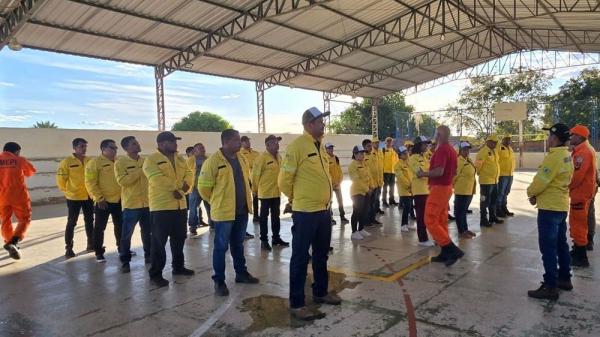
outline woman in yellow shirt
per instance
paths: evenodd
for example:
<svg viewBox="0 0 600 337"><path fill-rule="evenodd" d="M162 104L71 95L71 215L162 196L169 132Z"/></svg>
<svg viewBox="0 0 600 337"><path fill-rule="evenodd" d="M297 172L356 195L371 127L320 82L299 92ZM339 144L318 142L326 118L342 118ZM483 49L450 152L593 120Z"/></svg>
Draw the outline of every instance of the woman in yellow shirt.
<svg viewBox="0 0 600 337"><path fill-rule="evenodd" d="M409 215L412 210L412 198L411 183L412 175L408 161L409 160L408 149L404 146L400 146L398 150L400 159L395 166L395 171L397 187L400 199L399 209L402 208L401 231L405 232L409 231L408 224Z"/></svg>
<svg viewBox="0 0 600 337"><path fill-rule="evenodd" d="M353 159L348 168L348 172L352 183L350 192L353 203L353 210L351 218L351 225L352 231L351 240L361 240L371 235L364 228L368 221L369 201L367 195L369 191L370 179L368 169L364 163L365 149L360 145L353 147Z"/></svg>
<svg viewBox="0 0 600 337"><path fill-rule="evenodd" d="M411 185L411 190L414 200L415 208L417 219L417 232L420 246L429 247L436 245L431 241L429 240L424 220L425 208L426 202L429 194L428 179L427 177L423 177L419 178L417 174L419 171L425 172L429 172L429 161L424 156L427 146L430 142L425 136L418 136L415 140L412 154L409 160L409 167L412 174Z"/></svg>
<svg viewBox="0 0 600 337"><path fill-rule="evenodd" d="M467 211L471 203L475 190L475 179L476 169L474 164L469 157L471 147L470 143L464 141L459 143L459 156L457 162L457 169L456 174L453 180L453 185L455 194L454 201L454 213L456 218L456 222L460 238L465 238L469 239L474 237L477 235L468 229L467 218Z"/></svg>

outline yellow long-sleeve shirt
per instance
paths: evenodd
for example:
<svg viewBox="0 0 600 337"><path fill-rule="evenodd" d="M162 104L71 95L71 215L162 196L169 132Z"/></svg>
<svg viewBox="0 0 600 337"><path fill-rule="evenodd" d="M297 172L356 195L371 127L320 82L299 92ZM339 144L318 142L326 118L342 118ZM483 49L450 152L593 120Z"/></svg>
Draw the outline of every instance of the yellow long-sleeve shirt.
<svg viewBox="0 0 600 337"><path fill-rule="evenodd" d="M412 154L409 159L409 167L412 173L411 188L413 196L418 195L429 195L428 178L426 177L417 178L417 173L420 169L424 172L428 172L430 165L429 161L421 154Z"/></svg>
<svg viewBox="0 0 600 337"><path fill-rule="evenodd" d="M352 183L350 191L351 196L358 195L364 195L369 192L369 180L370 178L367 167L364 164L364 162L356 160L352 160L352 161L348 167L348 173Z"/></svg>
<svg viewBox="0 0 600 337"><path fill-rule="evenodd" d="M399 159L396 152L393 148L385 148L382 150L383 154L383 173L392 174L394 173L394 170L395 166Z"/></svg>
<svg viewBox="0 0 600 337"><path fill-rule="evenodd" d="M320 141L318 142L309 134L305 132L288 145L280 173L278 179L278 184L282 193L286 195L292 202L292 209L295 211L306 212L315 212L329 209L332 195L332 188L331 179L328 168L328 155Z"/></svg>
<svg viewBox="0 0 600 337"><path fill-rule="evenodd" d="M532 182L527 189L527 194L529 198L536 197L538 209L557 211L569 211L569 184L571 180L574 169L573 163L567 147L556 147L550 149L549 153L545 157Z"/></svg>
<svg viewBox="0 0 600 337"><path fill-rule="evenodd" d="M235 220L236 214L236 194L234 173L230 164L221 151L218 151L206 160L203 165L198 180L198 190L203 200L208 200L211 207L211 219L215 221L231 221ZM242 170L243 180L245 185L246 205L249 212L253 213L251 195L251 190L249 184L250 180L247 174L247 163L244 156L239 151L236 155Z"/></svg>
<svg viewBox="0 0 600 337"><path fill-rule="evenodd" d="M73 200L89 200L89 195L85 185L85 166L91 158L87 157L84 157L83 162L81 161L73 155L67 157L60 162L57 170L56 181L58 187L65 195L66 199Z"/></svg>
<svg viewBox="0 0 600 337"><path fill-rule="evenodd" d="M499 176L513 176L515 170L515 166L516 166L514 153L513 149L509 146L499 145L498 153L499 167Z"/></svg>
<svg viewBox="0 0 600 337"><path fill-rule="evenodd" d="M378 177L380 173L379 168L377 155L374 153L369 154L365 153L365 158L364 156L363 164L367 169L369 176L368 183L369 189L374 189L378 187Z"/></svg>
<svg viewBox="0 0 600 337"><path fill-rule="evenodd" d="M259 157L260 153L256 151L251 148L250 149L246 149L242 148L239 153L244 157L247 164L248 172L248 177L250 177L253 167L255 160Z"/></svg>
<svg viewBox="0 0 600 337"><path fill-rule="evenodd" d="M383 152L383 151L379 149L374 149L373 152L376 156L378 167L379 172L376 178L376 183L377 187L383 187L384 183L384 179L383 176L384 170L383 165L384 167L383 159L384 161Z"/></svg>
<svg viewBox="0 0 600 337"><path fill-rule="evenodd" d="M343 174L339 159L338 157L334 155L335 156L329 156L329 172L331 177L332 183L333 188L339 188L340 185L343 179Z"/></svg>
<svg viewBox="0 0 600 337"><path fill-rule="evenodd" d="M491 149L487 146L484 146L477 152L475 164L479 178L479 184L497 184L499 175L499 170L498 155L496 151Z"/></svg>
<svg viewBox="0 0 600 337"><path fill-rule="evenodd" d="M123 209L132 209L145 208L149 207L148 194L148 180L143 172L144 157L140 156L137 160L126 155L118 158L114 166L117 182L121 187L121 201Z"/></svg>
<svg viewBox="0 0 600 337"><path fill-rule="evenodd" d="M189 187L193 182L193 178L192 173L187 164L185 159L176 153L173 162L161 152L157 151L145 159L143 166L143 171L148 180L148 195L150 211L177 210L187 209L187 205L185 196L177 200L173 194L174 190L183 195L190 189L183 190L184 181Z"/></svg>
<svg viewBox="0 0 600 337"><path fill-rule="evenodd" d="M97 203L102 201L106 201L112 203L118 203L121 198L121 188L117 182L114 172L114 168L115 162L102 155L90 160L85 166L85 184L86 188L93 200Z"/></svg>
<svg viewBox="0 0 600 337"><path fill-rule="evenodd" d="M458 156L457 165L457 169L456 174L453 180L454 193L457 195L472 195L475 193L476 183L476 169L474 164L469 157L466 158L462 156Z"/></svg>
<svg viewBox="0 0 600 337"><path fill-rule="evenodd" d="M253 193L257 195L260 199L279 198L281 193L280 192L277 181L280 169L280 165L282 160L280 155L278 153L275 157L267 151L258 156L254 163L251 180Z"/></svg>
<svg viewBox="0 0 600 337"><path fill-rule="evenodd" d="M400 196L412 196L412 191L411 186L413 175L410 169L408 160L399 159L399 160L395 167L396 182L398 190Z"/></svg>

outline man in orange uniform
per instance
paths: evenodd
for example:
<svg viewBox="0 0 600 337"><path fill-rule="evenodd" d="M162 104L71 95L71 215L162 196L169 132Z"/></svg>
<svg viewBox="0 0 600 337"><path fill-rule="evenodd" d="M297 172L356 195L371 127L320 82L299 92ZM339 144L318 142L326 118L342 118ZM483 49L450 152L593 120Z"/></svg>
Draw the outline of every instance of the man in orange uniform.
<svg viewBox="0 0 600 337"><path fill-rule="evenodd" d="M21 148L17 143L9 142L4 145L3 151L0 155L0 210L1 232L5 243L4 247L8 252L10 257L14 259L20 259L20 253L17 245L19 241L23 240L25 233L29 226L31 218L31 203L27 187L25 181L25 177L31 177L36 171L32 164L27 160L19 155ZM16 230L12 227L11 219L13 212L18 220Z"/></svg>
<svg viewBox="0 0 600 337"><path fill-rule="evenodd" d="M586 249L588 242L588 211L592 200L596 191L596 165L595 156L587 140L589 136L589 132L588 128L582 125L576 125L571 130L571 144L573 148L572 156L574 168L574 172L569 187L570 204L569 217L570 233L574 245L571 253L572 261L572 266L585 267L589 267Z"/></svg>
<svg viewBox="0 0 600 337"><path fill-rule="evenodd" d="M431 234L436 243L441 247L441 253L437 256L432 258L431 262L441 262L448 266L453 264L465 254L454 244L449 236L448 229L448 209L449 201L453 191L452 185L457 166L457 153L449 143L450 129L446 126L442 125L437 128L435 140L438 145L430 160L430 168L428 172L418 171L417 176L427 176L429 179L429 185L430 193L425 206L425 222L427 229Z"/></svg>

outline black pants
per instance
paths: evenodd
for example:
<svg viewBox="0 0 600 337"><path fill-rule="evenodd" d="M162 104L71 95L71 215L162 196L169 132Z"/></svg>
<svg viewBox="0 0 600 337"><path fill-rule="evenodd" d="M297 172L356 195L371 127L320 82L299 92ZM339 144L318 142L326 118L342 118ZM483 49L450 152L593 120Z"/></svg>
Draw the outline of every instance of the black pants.
<svg viewBox="0 0 600 337"><path fill-rule="evenodd" d="M385 203L389 201L389 203L391 203L395 202L394 192L395 184L395 174L393 173L384 173L384 183L382 197L382 202ZM385 200L388 196L388 188L389 190L389 199Z"/></svg>
<svg viewBox="0 0 600 337"><path fill-rule="evenodd" d="M423 242L428 241L428 236L427 232L424 218L425 214L425 209L428 195L416 195L412 198L414 198L415 207L417 224L417 233L419 242Z"/></svg>
<svg viewBox="0 0 600 337"><path fill-rule="evenodd" d="M256 194L252 194L253 212L253 221L255 221L259 220L259 200L257 195Z"/></svg>
<svg viewBox="0 0 600 337"><path fill-rule="evenodd" d="M401 196L400 199L400 203L398 207L402 208L402 212L401 225L403 226L408 225L408 222L409 216L413 211L413 197L409 196Z"/></svg>
<svg viewBox="0 0 600 337"><path fill-rule="evenodd" d="M351 223L352 233L362 230L368 221L367 213L366 211L369 207L368 203L371 202L366 195L352 195L353 207L353 211L351 217Z"/></svg>
<svg viewBox="0 0 600 337"><path fill-rule="evenodd" d="M472 201L473 195L455 195L454 200L454 215L456 219L457 228L459 233L463 233L468 230L467 217L467 211Z"/></svg>
<svg viewBox="0 0 600 337"><path fill-rule="evenodd" d="M497 192L497 184L480 184L480 212L482 220L487 218L489 211L489 220L493 220L496 219L496 214Z"/></svg>
<svg viewBox="0 0 600 337"><path fill-rule="evenodd" d="M595 233L596 225L595 210L594 201L595 203L595 198L593 198L590 203L590 205L588 213L588 242L591 242L593 245L593 240Z"/></svg>
<svg viewBox="0 0 600 337"><path fill-rule="evenodd" d="M365 207L365 214L367 214L367 223L374 222L376 219L376 215L378 210L377 206L378 202L378 197L376 191L372 191L372 192L366 194L366 201L367 205Z"/></svg>
<svg viewBox="0 0 600 337"><path fill-rule="evenodd" d="M271 217L271 221L272 239L276 240L280 239L280 208L281 198L269 198L267 199L260 199L260 239L263 241L268 241L268 218L270 213Z"/></svg>
<svg viewBox="0 0 600 337"><path fill-rule="evenodd" d="M184 245L187 235L186 220L187 222L187 212L184 208L183 210L175 210L151 211L151 234L152 238L151 245L151 267L149 271L150 278L154 278L162 276L162 272L166 263L166 256L165 245L169 238L172 258L172 269L176 270L184 267L184 255L183 251Z"/></svg>
<svg viewBox="0 0 600 337"><path fill-rule="evenodd" d="M93 247L94 227L94 207L92 199L84 200L71 200L67 199L66 201L68 210L68 217L65 232L65 239L66 249L72 249L73 247L74 230L77 224L80 212L82 209L84 219L85 229L87 240L87 247L89 248Z"/></svg>
<svg viewBox="0 0 600 337"><path fill-rule="evenodd" d="M338 208L340 217L344 217L345 215L344 207L343 202L343 198L342 194L341 187L336 188L338 189L333 189L334 194L335 193L338 205Z"/></svg>
<svg viewBox="0 0 600 337"><path fill-rule="evenodd" d="M94 248L96 256L103 255L105 251L104 244L104 233L108 222L109 214L111 218L114 226L114 234L117 246L118 247L120 246L122 230L122 215L121 202L116 203L107 203L106 209L100 209L96 204L94 207L95 218L94 231Z"/></svg>

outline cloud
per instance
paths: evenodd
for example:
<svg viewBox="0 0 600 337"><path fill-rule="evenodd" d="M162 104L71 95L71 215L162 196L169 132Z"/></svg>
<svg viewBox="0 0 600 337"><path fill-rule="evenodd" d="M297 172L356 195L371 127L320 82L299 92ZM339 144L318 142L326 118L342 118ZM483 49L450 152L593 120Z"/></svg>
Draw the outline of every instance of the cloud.
<svg viewBox="0 0 600 337"><path fill-rule="evenodd" d="M220 96L220 98L225 100L232 99L236 99L240 97L240 95L239 94L235 94L233 93L231 94Z"/></svg>
<svg viewBox="0 0 600 337"><path fill-rule="evenodd" d="M32 116L23 114L16 115L0 114L0 122L24 122L29 120Z"/></svg>
<svg viewBox="0 0 600 337"><path fill-rule="evenodd" d="M111 121L90 121L84 120L79 124L86 126L97 128L109 129L126 130L154 130L157 128L148 124L124 123L117 122Z"/></svg>
<svg viewBox="0 0 600 337"><path fill-rule="evenodd" d="M16 85L13 83L5 82L1 82L0 80L0 87L13 87Z"/></svg>

